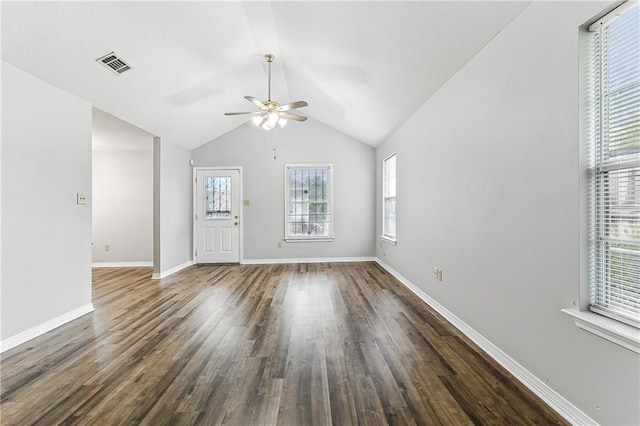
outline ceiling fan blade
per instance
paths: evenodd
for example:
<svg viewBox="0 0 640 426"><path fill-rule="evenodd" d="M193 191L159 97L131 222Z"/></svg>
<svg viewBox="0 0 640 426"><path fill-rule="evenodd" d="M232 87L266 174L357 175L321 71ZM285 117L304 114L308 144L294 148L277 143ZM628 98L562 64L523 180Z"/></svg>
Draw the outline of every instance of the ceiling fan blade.
<svg viewBox="0 0 640 426"><path fill-rule="evenodd" d="M260 101L254 97L250 96L245 96L245 100L246 99L255 105L262 110L265 110L266 108L264 104Z"/></svg>
<svg viewBox="0 0 640 426"><path fill-rule="evenodd" d="M240 115L260 115L265 114L261 111L254 111L252 112L227 112L223 114L229 116Z"/></svg>
<svg viewBox="0 0 640 426"><path fill-rule="evenodd" d="M296 114L285 112L280 111L278 114L281 118L293 120L298 121L306 121L307 117Z"/></svg>
<svg viewBox="0 0 640 426"><path fill-rule="evenodd" d="M296 101L298 102L293 102L288 104L282 105L279 107L279 111L287 111L289 110L304 107L309 105L306 101Z"/></svg>

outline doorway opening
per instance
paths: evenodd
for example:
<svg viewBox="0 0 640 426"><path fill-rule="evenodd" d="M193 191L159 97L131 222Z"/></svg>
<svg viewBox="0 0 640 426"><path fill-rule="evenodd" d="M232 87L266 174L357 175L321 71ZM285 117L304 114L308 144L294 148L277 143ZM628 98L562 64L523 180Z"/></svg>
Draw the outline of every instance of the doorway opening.
<svg viewBox="0 0 640 426"><path fill-rule="evenodd" d="M96 108L92 110L92 266L99 267L153 266L153 135L135 126Z"/></svg>

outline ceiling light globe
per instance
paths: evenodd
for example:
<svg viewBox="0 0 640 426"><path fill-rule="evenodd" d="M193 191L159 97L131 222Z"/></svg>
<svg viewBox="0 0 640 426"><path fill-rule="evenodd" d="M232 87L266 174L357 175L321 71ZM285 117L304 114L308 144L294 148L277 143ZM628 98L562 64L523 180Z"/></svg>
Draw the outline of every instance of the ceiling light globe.
<svg viewBox="0 0 640 426"><path fill-rule="evenodd" d="M267 117L267 121L272 123L275 124L279 119L278 113L272 112L270 113L269 113Z"/></svg>
<svg viewBox="0 0 640 426"><path fill-rule="evenodd" d="M270 130L274 128L276 124L276 122L273 122L269 120L268 120L263 123L262 124L262 128L265 130Z"/></svg>

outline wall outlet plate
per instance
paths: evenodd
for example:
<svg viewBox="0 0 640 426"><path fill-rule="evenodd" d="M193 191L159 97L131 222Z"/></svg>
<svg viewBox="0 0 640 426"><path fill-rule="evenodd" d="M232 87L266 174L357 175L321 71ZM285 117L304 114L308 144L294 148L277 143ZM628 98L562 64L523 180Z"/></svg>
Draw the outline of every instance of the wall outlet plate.
<svg viewBox="0 0 640 426"><path fill-rule="evenodd" d="M435 267L433 272L435 280L442 281L442 276L443 272L441 268Z"/></svg>
<svg viewBox="0 0 640 426"><path fill-rule="evenodd" d="M86 205L87 203L86 195L85 195L81 193L77 193L77 197L76 200L78 205Z"/></svg>

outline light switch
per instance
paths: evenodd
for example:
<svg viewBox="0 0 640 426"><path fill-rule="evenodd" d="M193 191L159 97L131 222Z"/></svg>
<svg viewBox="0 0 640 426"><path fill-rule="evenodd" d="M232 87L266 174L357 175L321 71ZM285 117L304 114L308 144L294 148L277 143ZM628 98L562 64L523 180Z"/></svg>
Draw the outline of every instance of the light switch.
<svg viewBox="0 0 640 426"><path fill-rule="evenodd" d="M243 205L246 207L250 206L250 200L246 199L248 200L244 200L243 203Z"/></svg>

